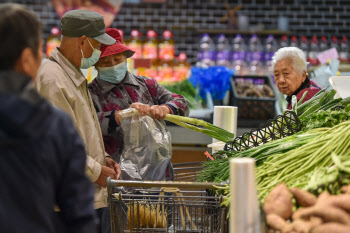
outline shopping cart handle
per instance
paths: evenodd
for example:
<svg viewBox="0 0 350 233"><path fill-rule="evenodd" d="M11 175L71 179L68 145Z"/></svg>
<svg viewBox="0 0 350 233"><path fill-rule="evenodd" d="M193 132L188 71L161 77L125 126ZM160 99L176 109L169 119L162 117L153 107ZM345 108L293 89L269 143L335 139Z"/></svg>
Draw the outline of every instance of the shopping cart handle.
<svg viewBox="0 0 350 233"><path fill-rule="evenodd" d="M163 181L140 181L120 180L115 180L108 177L107 180L107 186L109 190L113 187L117 186L136 187L166 187L187 188L199 188L208 189L215 188L215 186L220 186L218 187L224 186L224 183L204 182L183 182Z"/></svg>

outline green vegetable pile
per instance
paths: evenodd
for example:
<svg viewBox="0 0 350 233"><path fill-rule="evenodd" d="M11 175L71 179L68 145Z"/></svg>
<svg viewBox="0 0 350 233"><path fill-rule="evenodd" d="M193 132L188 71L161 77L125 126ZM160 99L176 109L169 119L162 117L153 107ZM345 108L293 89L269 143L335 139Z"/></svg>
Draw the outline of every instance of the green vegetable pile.
<svg viewBox="0 0 350 233"><path fill-rule="evenodd" d="M260 146L249 149L245 151L220 151L214 154L215 160L203 163L204 169L198 173L198 181L204 181L223 182L229 180L229 158L238 157L248 157L256 159L256 165L257 167L263 164L268 157L275 154L279 154L284 153L313 141L313 140L327 129L316 129L306 133L302 132L294 135L260 145ZM220 159L220 157L224 157L224 159Z"/></svg>
<svg viewBox="0 0 350 233"><path fill-rule="evenodd" d="M178 82L174 84L170 85L165 85L163 86L171 92L174 93L181 95L185 97L189 104L191 109L198 109L202 108L203 102L203 101L198 94L196 90L193 86L188 80L183 80L185 81Z"/></svg>
<svg viewBox="0 0 350 233"><path fill-rule="evenodd" d="M284 183L289 187L294 187L308 189L314 189L318 192L325 190L333 190L331 193L339 191L340 187L350 182L348 175L344 177L343 172L350 174L350 121L346 121L330 129L322 128L315 130L323 130L320 134L311 141L304 145L284 153L275 154L268 157L264 163L256 168L257 189L259 200L264 201L267 195L273 188L279 184ZM323 169L330 167L336 165L342 172L330 174L329 178L324 180L324 177L318 177L325 171ZM229 185L221 189L226 196L223 204L228 206L230 202L230 196ZM333 181L329 184L321 182Z"/></svg>
<svg viewBox="0 0 350 233"><path fill-rule="evenodd" d="M303 122L304 127L303 128L304 132L305 131L316 128L325 127L332 127L339 124L340 123L350 119L350 105L346 106L348 107L343 108L339 108L334 110L332 109L325 110L321 110L317 112L311 114L306 122Z"/></svg>
<svg viewBox="0 0 350 233"><path fill-rule="evenodd" d="M301 133L291 136L266 143L254 148L243 151L222 151L216 152L213 156L216 160L203 163L204 169L199 174L199 181L213 181L218 182L227 181L229 177L229 164L228 159L223 159L221 158L242 157L246 157L255 158L257 166L260 166L269 156L290 151L307 143L312 142L319 132L323 132L323 129L314 131L310 131L311 129L315 129L323 127L332 127L349 119L350 113L350 98L341 99L343 98L333 99L336 92L334 90L328 91L324 89L319 92L311 99L301 104L307 93L306 91L299 102L293 106L294 111L296 112L307 134ZM271 134L280 134L272 126L268 126L265 131ZM344 109L332 110L335 108L340 108L345 107ZM276 124L282 124L281 122Z"/></svg>
<svg viewBox="0 0 350 233"><path fill-rule="evenodd" d="M284 182L290 187L306 188L315 192L322 189L336 192L338 186L346 184L350 181L350 160L346 161L342 155L350 155L350 98L341 99L343 98L334 99L335 91L330 91L322 90L311 99L302 104L301 103L306 95L297 103L293 105L293 109L297 114L303 126L303 132L284 138L262 144L256 147L242 151L220 151L214 154L215 161L209 161L204 163L204 169L199 173L199 181L210 181L221 182L229 180L229 159L233 157L250 157L256 159L256 173L258 194L260 200L264 200L267 194L277 185ZM319 182L314 182L317 176L321 176L330 167L335 164L340 168L329 173L329 180L326 179L328 186ZM229 205L229 187L224 187L223 192L228 195L225 204ZM271 133L277 133L270 130Z"/></svg>
<svg viewBox="0 0 350 233"><path fill-rule="evenodd" d="M332 153L339 155L346 154L350 154L350 121L347 121L325 131L319 135L310 142L297 148L284 153L271 155L261 166L256 168L256 174L258 194L260 199L264 199L271 189L277 185L284 182L289 187L297 187L302 188L304 184L300 181L300 177L315 170L320 167L329 167L333 165Z"/></svg>
<svg viewBox="0 0 350 233"><path fill-rule="evenodd" d="M322 167L316 170L310 174L306 174L308 182L307 184L303 189L317 196L319 196L322 192L326 191L332 195L336 195L341 193L341 187L345 186L350 184L350 173L343 171L337 167L325 168L327 167ZM350 159L348 155L346 159Z"/></svg>

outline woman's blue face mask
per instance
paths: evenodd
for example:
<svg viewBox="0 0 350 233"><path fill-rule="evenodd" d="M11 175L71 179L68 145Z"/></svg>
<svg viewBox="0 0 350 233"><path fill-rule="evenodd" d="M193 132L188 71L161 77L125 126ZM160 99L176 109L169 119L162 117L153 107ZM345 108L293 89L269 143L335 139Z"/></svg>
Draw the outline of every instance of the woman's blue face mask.
<svg viewBox="0 0 350 233"><path fill-rule="evenodd" d="M120 83L124 78L126 74L127 71L126 60L125 61L114 66L106 67L97 67L97 68L99 72L99 78L103 80L111 83L116 84Z"/></svg>

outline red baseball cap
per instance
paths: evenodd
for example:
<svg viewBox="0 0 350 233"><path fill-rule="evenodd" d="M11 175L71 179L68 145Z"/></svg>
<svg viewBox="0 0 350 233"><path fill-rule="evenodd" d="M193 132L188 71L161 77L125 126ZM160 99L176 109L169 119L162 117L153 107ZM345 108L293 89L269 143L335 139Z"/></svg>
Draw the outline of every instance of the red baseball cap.
<svg viewBox="0 0 350 233"><path fill-rule="evenodd" d="M100 49L101 51L101 53L100 58L112 55L118 54L124 52L126 52L126 57L128 58L134 55L135 52L131 50L126 46L122 43L122 37L119 31L119 30L112 28L106 28L106 33L110 36L116 40L116 43L112 45L106 45L102 44Z"/></svg>

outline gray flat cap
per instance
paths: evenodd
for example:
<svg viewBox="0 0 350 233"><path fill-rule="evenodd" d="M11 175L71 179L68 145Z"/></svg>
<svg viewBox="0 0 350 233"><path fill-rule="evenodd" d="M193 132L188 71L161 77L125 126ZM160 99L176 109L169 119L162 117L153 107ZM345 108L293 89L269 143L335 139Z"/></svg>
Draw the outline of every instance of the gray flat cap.
<svg viewBox="0 0 350 233"><path fill-rule="evenodd" d="M116 41L112 37L105 33L105 27L104 20L103 16L95 12L86 10L73 10L65 13L61 20L61 27L63 36L72 37L80 37L84 35L94 39L102 44L109 45L113 45Z"/></svg>

